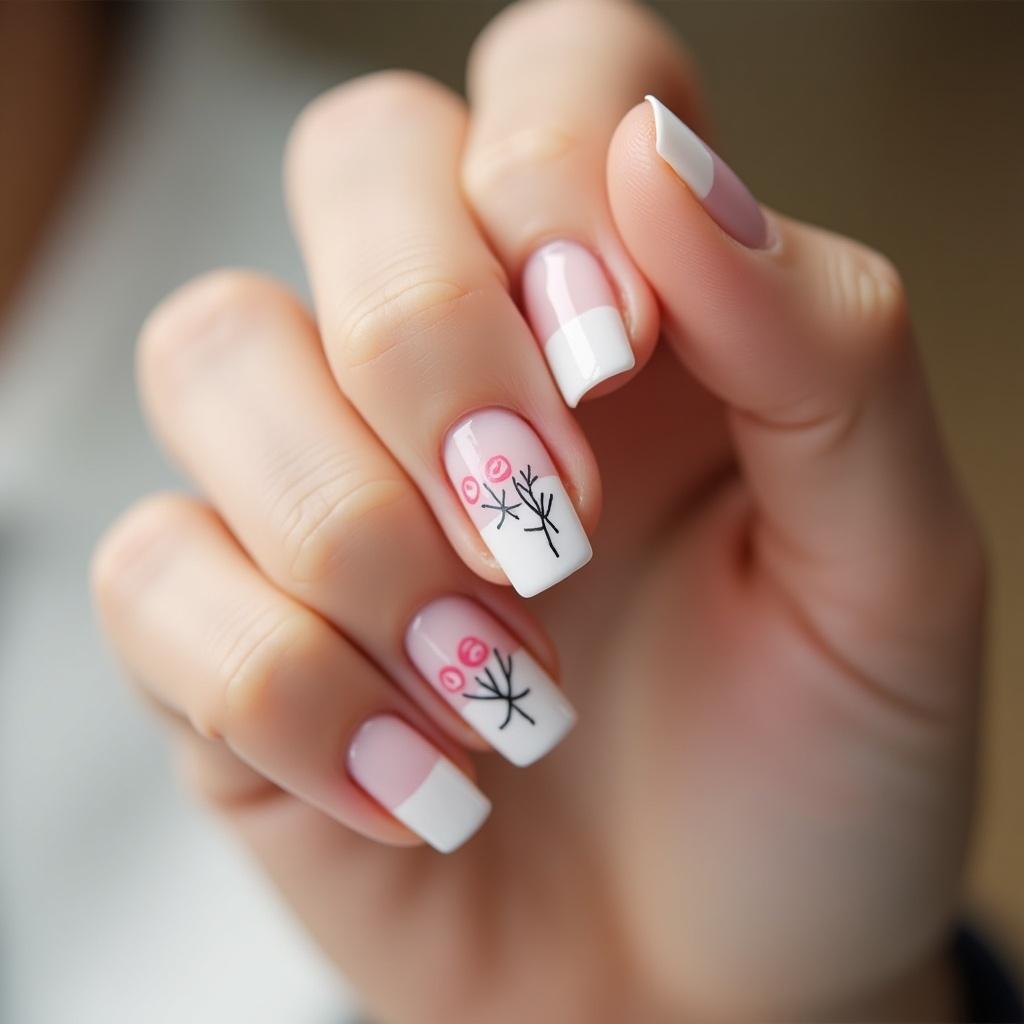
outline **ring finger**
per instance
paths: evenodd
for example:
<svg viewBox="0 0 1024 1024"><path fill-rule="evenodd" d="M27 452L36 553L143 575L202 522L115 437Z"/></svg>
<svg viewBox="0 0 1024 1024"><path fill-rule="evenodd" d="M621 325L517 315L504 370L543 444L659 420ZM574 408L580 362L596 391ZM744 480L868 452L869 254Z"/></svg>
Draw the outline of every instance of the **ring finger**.
<svg viewBox="0 0 1024 1024"><path fill-rule="evenodd" d="M507 595L475 578L453 555L415 488L336 388L308 314L280 284L253 274L219 272L183 288L160 307L144 328L139 360L142 392L156 430L210 499L256 563L282 589L332 623L443 728L464 745L482 747L479 737L519 765L531 763L558 743L575 720L572 709L550 677L551 654L539 630Z"/></svg>

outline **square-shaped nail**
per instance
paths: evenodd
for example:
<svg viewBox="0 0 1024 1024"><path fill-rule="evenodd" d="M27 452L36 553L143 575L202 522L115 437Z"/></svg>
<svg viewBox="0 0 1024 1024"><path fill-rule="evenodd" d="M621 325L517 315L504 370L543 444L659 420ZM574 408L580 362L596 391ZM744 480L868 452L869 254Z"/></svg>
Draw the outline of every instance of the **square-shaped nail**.
<svg viewBox="0 0 1024 1024"><path fill-rule="evenodd" d="M485 821L491 810L491 804L470 779L418 731L395 715L381 714L368 719L358 730L349 747L347 761L349 773L359 786L400 821L440 852L451 852L471 837Z"/></svg>
<svg viewBox="0 0 1024 1024"><path fill-rule="evenodd" d="M523 272L523 301L528 320L541 345L555 380L567 404L575 408L585 394L604 380L633 368L635 357L613 293L602 265L587 248L573 241L556 241L539 248L529 259Z"/></svg>
<svg viewBox="0 0 1024 1024"><path fill-rule="evenodd" d="M473 523L517 592L524 597L533 596L562 580L587 563L592 555L591 546L573 505L542 442L526 422L507 410L492 408L473 413L453 427L445 440L444 459L447 473Z"/></svg>
<svg viewBox="0 0 1024 1024"><path fill-rule="evenodd" d="M576 713L562 691L518 640L478 603L462 596L446 596L429 603L412 620L406 634L406 651L419 672L449 704L496 750L517 766L527 766L545 755L565 737L576 722Z"/></svg>

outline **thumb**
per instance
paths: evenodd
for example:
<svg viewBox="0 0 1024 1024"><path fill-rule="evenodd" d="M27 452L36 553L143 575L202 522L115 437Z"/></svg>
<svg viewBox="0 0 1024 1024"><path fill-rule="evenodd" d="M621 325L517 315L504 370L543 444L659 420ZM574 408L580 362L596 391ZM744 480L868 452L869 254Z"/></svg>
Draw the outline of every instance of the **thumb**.
<svg viewBox="0 0 1024 1024"><path fill-rule="evenodd" d="M912 341L901 283L890 262L859 244L763 211L740 180L694 133L651 96L624 117L610 146L608 176L611 207L622 238L661 301L666 338L695 377L727 405L738 455L757 509L752 545L760 567L773 574L798 604L805 620L853 664L876 679L907 675L906 648L936 651L935 641L965 664L974 653L964 625L966 608L977 608L982 560L975 530L945 457Z"/></svg>

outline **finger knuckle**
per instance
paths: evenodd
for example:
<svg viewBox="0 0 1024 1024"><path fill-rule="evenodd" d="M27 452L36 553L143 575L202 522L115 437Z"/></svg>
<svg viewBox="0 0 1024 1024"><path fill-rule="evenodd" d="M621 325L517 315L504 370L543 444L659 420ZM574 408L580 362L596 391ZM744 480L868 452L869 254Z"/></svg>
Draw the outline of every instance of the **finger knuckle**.
<svg viewBox="0 0 1024 1024"><path fill-rule="evenodd" d="M161 493L142 500L123 513L99 540L93 553L90 569L91 588L101 615L116 614L133 603L141 589L149 585L173 555L182 534L195 520L208 514L206 510L185 496Z"/></svg>
<svg viewBox="0 0 1024 1024"><path fill-rule="evenodd" d="M365 551L392 514L412 514L417 498L408 481L399 474L353 453L326 446L323 450L306 453L305 470L283 487L271 515L279 525L288 583L298 587L314 585L338 576L346 563Z"/></svg>
<svg viewBox="0 0 1024 1024"><path fill-rule="evenodd" d="M223 744L183 730L177 738L176 774L190 797L213 812L228 815L249 810L283 796L283 792L276 785L243 762Z"/></svg>
<svg viewBox="0 0 1024 1024"><path fill-rule="evenodd" d="M507 197L510 191L520 192L529 187L527 183L546 178L557 178L572 171L586 156L582 140L566 127L553 123L536 123L518 129L472 148L463 169L463 184L468 197L478 205L489 207Z"/></svg>
<svg viewBox="0 0 1024 1024"><path fill-rule="evenodd" d="M369 271L358 295L327 330L332 360L339 373L359 369L389 354L399 352L418 340L436 338L439 332L450 329L460 310L485 290L488 285L446 266L442 246L431 240L418 239L395 247L381 265Z"/></svg>
<svg viewBox="0 0 1024 1024"><path fill-rule="evenodd" d="M226 739L229 743L244 745L247 740L273 727L290 687L288 683L311 650L319 645L322 630L312 615L290 606L276 606L255 600L240 605L220 622L210 645L217 654L216 678L220 684L203 695L189 711L190 722L197 733L208 739Z"/></svg>
<svg viewBox="0 0 1024 1024"><path fill-rule="evenodd" d="M849 244L833 248L825 263L826 295L834 317L842 327L842 333L850 338L854 354L868 369L889 361L895 351L902 349L909 336L909 319L905 288L898 271L892 262L885 257L862 246Z"/></svg>
<svg viewBox="0 0 1024 1024"><path fill-rule="evenodd" d="M595 47L602 47L616 54L620 61L625 57L641 62L647 67L665 51L671 51L677 62L685 58L681 45L664 19L648 6L611 0L533 0L533 2L509 4L488 23L472 45L468 63L471 80L477 75L482 64L496 65L499 70L512 64L521 65L523 52L535 52L538 47L547 47L562 54L576 49L593 53Z"/></svg>
<svg viewBox="0 0 1024 1024"><path fill-rule="evenodd" d="M232 269L220 269L197 278L183 286L162 302L145 322L140 335L137 358L140 381L148 395L177 390L199 369L230 356L240 344L248 344L297 313L297 304L287 291L275 281L255 272Z"/></svg>
<svg viewBox="0 0 1024 1024"><path fill-rule="evenodd" d="M285 158L286 175L292 175L298 168L322 165L321 157L327 152L346 148L357 153L356 145L366 137L361 128L379 132L381 125L398 123L415 116L424 106L449 108L462 114L462 104L457 96L436 80L417 72L405 70L384 70L361 76L327 90L308 103L295 120L286 145Z"/></svg>

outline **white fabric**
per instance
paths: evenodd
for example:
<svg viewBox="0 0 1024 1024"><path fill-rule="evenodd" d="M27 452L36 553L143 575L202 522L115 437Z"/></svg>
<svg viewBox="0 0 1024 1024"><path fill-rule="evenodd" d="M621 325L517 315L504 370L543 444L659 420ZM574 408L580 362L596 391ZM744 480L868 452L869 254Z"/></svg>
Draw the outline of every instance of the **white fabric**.
<svg viewBox="0 0 1024 1024"><path fill-rule="evenodd" d="M347 1000L337 979L232 838L179 791L161 732L122 685L95 629L87 594L87 560L96 536L130 500L154 488L180 485L143 430L132 383L132 340L146 312L164 293L196 273L220 264L252 264L301 283L299 260L288 230L280 190L281 151L290 123L304 102L342 74L337 56L329 69L274 35L245 5L144 5L134 10L129 59L93 148L6 323L0 346L0 1019L21 1024L269 1024L337 1021Z"/></svg>

